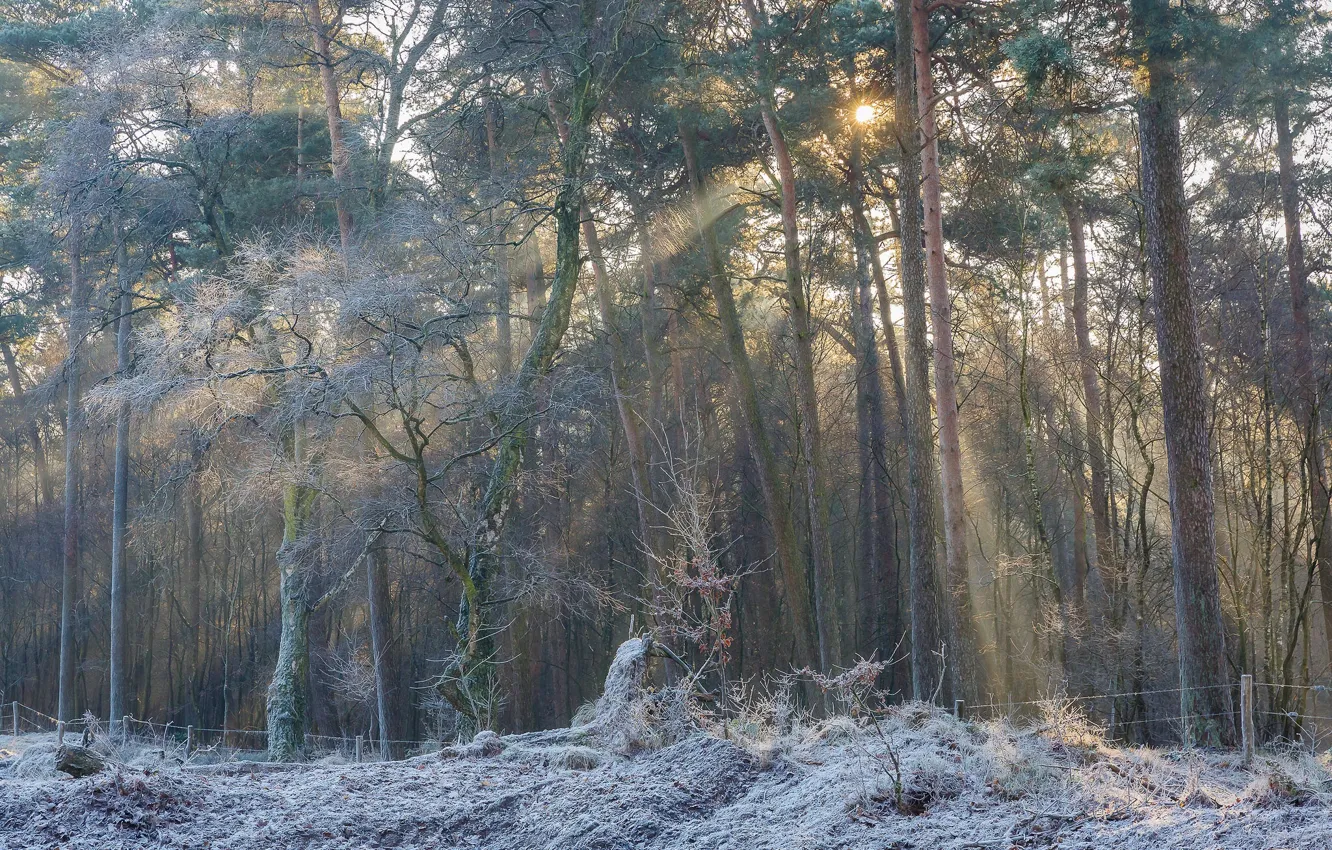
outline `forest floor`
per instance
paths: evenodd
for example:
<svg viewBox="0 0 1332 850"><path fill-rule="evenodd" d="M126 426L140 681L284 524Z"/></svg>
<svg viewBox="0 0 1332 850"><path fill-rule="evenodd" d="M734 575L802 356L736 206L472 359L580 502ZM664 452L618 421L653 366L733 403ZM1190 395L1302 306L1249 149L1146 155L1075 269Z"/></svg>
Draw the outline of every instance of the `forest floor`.
<svg viewBox="0 0 1332 850"><path fill-rule="evenodd" d="M1260 754L1252 769L1241 768L1234 753L1116 747L1074 715L1055 715L1021 729L1006 723L961 723L944 713L919 704L900 707L874 724L845 718L773 732L752 718L739 718L724 734L691 731L671 739L608 733L606 724L500 738L485 732L474 743L398 762L343 764L183 766L143 747L128 761L90 777L75 780L53 771L54 741L36 736L21 738L23 753L0 754L0 848L99 848L510 848L514 850L618 848L685 848L745 850L816 848L979 850L986 848L1086 848L1310 850L1332 849L1332 777L1327 756L1293 750Z"/></svg>

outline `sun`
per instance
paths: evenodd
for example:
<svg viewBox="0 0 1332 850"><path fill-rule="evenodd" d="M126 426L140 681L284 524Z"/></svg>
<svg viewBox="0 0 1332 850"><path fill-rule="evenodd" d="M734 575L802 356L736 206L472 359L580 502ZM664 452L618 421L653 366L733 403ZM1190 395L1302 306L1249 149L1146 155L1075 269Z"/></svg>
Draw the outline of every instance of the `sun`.
<svg viewBox="0 0 1332 850"><path fill-rule="evenodd" d="M861 104L856 108L854 116L857 123L868 123L874 120L877 114L876 108L870 104Z"/></svg>

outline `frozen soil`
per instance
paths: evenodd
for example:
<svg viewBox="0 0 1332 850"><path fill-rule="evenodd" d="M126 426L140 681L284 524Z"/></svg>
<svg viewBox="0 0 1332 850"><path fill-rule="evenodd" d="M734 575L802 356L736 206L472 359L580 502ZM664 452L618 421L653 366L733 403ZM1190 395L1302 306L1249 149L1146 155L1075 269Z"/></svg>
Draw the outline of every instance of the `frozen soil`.
<svg viewBox="0 0 1332 850"><path fill-rule="evenodd" d="M633 687L644 663L631 652L615 662L632 675L618 682L614 666L595 721L574 729L503 737L484 732L475 742L398 763L182 766L149 750L118 754L119 767L79 780L51 771L54 742L30 736L20 754L0 752L0 850L150 848L490 848L494 850L698 848L702 850L796 850L806 848L968 850L1046 847L1072 848L1326 850L1332 847L1332 777L1327 756L1295 751L1262 754L1250 770L1237 765L1235 753L1122 748L1108 743L1084 720L1055 708L1023 729L1004 723L964 723L920 703L897 708L873 721L843 717L819 723L791 722L784 711L742 713L726 725L687 723Z"/></svg>

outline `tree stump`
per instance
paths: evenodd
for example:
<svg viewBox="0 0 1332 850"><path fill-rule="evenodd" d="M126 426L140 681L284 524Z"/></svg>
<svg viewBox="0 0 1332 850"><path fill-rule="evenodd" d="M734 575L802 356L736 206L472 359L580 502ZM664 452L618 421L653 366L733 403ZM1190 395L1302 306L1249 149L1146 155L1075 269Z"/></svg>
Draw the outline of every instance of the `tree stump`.
<svg viewBox="0 0 1332 850"><path fill-rule="evenodd" d="M70 745L62 745L56 751L56 769L75 778L80 778L94 774L105 768L106 764L102 757L86 747Z"/></svg>

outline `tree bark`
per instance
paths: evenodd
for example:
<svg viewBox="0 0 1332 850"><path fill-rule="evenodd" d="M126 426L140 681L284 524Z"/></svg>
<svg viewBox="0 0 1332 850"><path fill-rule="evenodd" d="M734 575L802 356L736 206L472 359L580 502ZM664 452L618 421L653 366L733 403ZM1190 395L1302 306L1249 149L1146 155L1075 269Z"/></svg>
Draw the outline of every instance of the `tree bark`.
<svg viewBox="0 0 1332 850"><path fill-rule="evenodd" d="M1145 90L1139 98L1143 200L1146 214L1147 263L1155 304L1171 513L1174 586L1180 662L1181 708L1193 740L1203 745L1232 745L1235 739L1225 655L1225 638L1216 565L1214 503L1204 366L1190 276L1187 205L1185 198L1174 60L1172 14L1166 0L1133 0L1134 32L1145 61Z"/></svg>
<svg viewBox="0 0 1332 850"><path fill-rule="evenodd" d="M1103 438L1102 397L1094 352L1091 345L1088 312L1089 290L1089 275L1085 239L1085 221L1080 204L1072 198L1061 198L1069 230L1073 267L1072 314L1076 346L1082 382L1085 411L1085 435L1090 482L1090 494L1095 542L1095 563L1090 567L1099 573L1102 587L1107 591L1115 586L1112 571L1113 545L1109 515L1108 484L1108 464Z"/></svg>
<svg viewBox="0 0 1332 850"><path fill-rule="evenodd" d="M1086 508L1088 496L1088 487L1085 469L1086 451L1086 440L1084 420L1077 409L1078 392L1074 391L1075 399L1067 403L1067 415L1072 458L1069 473L1074 493L1073 504L1074 517L1073 538L1074 555L1073 566L1081 592L1076 599L1080 603L1085 600L1088 575L1094 567L1089 560L1086 521ZM1061 297L1064 308L1064 326L1066 341L1072 351L1078 351L1077 337L1074 317L1075 300L1068 272L1068 260L1066 244L1061 242L1059 261L1060 265Z"/></svg>
<svg viewBox="0 0 1332 850"><path fill-rule="evenodd" d="M376 708L379 731L380 758L384 760L395 758L399 751L397 742L404 739L401 723L402 715L395 704L397 681L389 586L390 582L388 553L381 540L376 540L372 545L367 562L367 587L368 615L376 697Z"/></svg>
<svg viewBox="0 0 1332 850"><path fill-rule="evenodd" d="M922 225L919 206L921 180L917 96L913 76L913 3L901 2L896 7L896 129L900 158L900 278L902 283L905 326L905 409L909 496L911 647L913 696L919 700L931 700L943 683L942 646L936 566L936 495L929 373L933 350L927 335L925 253L921 241Z"/></svg>
<svg viewBox="0 0 1332 850"><path fill-rule="evenodd" d="M1316 567L1319 573L1325 632L1328 648L1332 653L1332 526L1329 522L1329 491L1324 444L1321 432L1321 401L1312 348L1306 266L1300 219L1299 185L1294 162L1294 137L1291 126L1288 95L1282 91L1274 101L1274 117L1276 126L1280 189L1286 240L1286 255L1291 307L1294 363L1306 449L1305 458L1310 489L1311 527L1314 531Z"/></svg>
<svg viewBox="0 0 1332 850"><path fill-rule="evenodd" d="M347 195L351 187L351 158L343 136L340 96L333 60L330 37L323 18L320 0L305 0L312 31L315 57L317 62L324 100L331 147L331 170L336 187L335 206L339 227L341 246L344 254L349 250L353 226L353 216L349 207Z"/></svg>
<svg viewBox="0 0 1332 850"><path fill-rule="evenodd" d="M317 493L314 489L293 482L285 485L283 495L283 543L277 554L279 573L280 630L278 658L267 694L268 758L277 762L298 760L305 752L305 736L308 724L309 628L310 615L308 554L303 549L312 519ZM305 425L298 421L292 426L285 440L288 455L294 467L301 468L308 460Z"/></svg>
<svg viewBox="0 0 1332 850"><path fill-rule="evenodd" d="M511 291L509 253L507 242L507 227L503 224L506 210L500 209L500 223L496 229L493 252L495 267L496 343L497 347L496 370L500 376L507 376L512 372L513 364L511 313ZM491 182L497 185L501 175L504 159L500 144L497 116L499 105L492 99L488 99L485 105L487 142ZM492 226L495 221L495 211L492 207L491 214Z"/></svg>
<svg viewBox="0 0 1332 850"><path fill-rule="evenodd" d="M946 275L941 208L941 186L934 104L927 3L923 0L912 0L915 77L920 129L921 191L924 207L925 268L930 297L930 312L935 372L935 403L937 414L948 597L951 603L946 612L950 621L949 666L955 699L973 699L981 693L977 678L978 646L969 580L969 564L954 351L951 302Z"/></svg>
<svg viewBox="0 0 1332 850"><path fill-rule="evenodd" d="M81 439L82 431L80 350L88 331L88 284L82 273L82 222L76 219L71 225L68 240L70 291L70 307L67 336L68 354L66 377L67 387L66 408L64 517L58 702L57 717L68 722L73 719L75 634L74 610L79 568L79 519L78 492L81 479Z"/></svg>
<svg viewBox="0 0 1332 850"><path fill-rule="evenodd" d="M187 628L182 638L187 643L186 654L188 662L189 712L196 725L203 725L200 695L202 672L200 668L201 648L206 633L202 621L202 596L204 549L204 516L201 481L204 446L201 436L196 433L190 435L191 443L190 471L185 483L186 544L185 551L185 565Z"/></svg>
<svg viewBox="0 0 1332 850"><path fill-rule="evenodd" d="M707 187L702 174L697 153L697 129L685 122L680 122L679 131L692 193L696 228L699 232L708 266L709 282L729 355L740 408L749 434L763 498L773 531L777 559L787 606L790 610L796 665L811 666L818 660L811 633L814 622L809 599L808 583L796 539L794 526L777 469L776 457L759 402L758 391L729 277L725 267L706 199Z"/></svg>
<svg viewBox="0 0 1332 850"><path fill-rule="evenodd" d="M126 671L126 574L130 421L130 403L124 399L117 407L114 459L113 504L111 557L109 676L110 729L118 732L122 717L126 716L126 694L128 686ZM132 294L129 278L128 256L123 233L118 233L117 259L119 286L117 329L117 376L122 380L128 378L131 364Z"/></svg>

